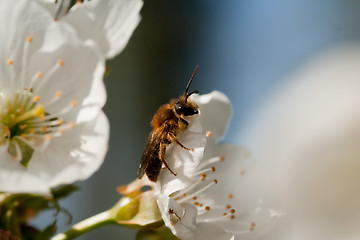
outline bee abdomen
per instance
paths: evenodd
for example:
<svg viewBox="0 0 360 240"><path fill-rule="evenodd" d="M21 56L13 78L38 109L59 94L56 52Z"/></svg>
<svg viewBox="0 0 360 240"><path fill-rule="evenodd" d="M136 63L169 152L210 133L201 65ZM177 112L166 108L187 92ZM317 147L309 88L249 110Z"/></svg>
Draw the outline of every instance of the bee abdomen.
<svg viewBox="0 0 360 240"><path fill-rule="evenodd" d="M148 166L145 171L147 176L148 176L149 180L156 182L158 178L162 165L162 163L160 159L158 158L154 158L152 159L151 159Z"/></svg>

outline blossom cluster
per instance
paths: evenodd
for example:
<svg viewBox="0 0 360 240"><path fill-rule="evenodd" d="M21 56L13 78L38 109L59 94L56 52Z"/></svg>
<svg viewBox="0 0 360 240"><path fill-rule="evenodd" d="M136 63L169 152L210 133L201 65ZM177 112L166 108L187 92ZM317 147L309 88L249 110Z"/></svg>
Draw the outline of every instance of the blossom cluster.
<svg viewBox="0 0 360 240"><path fill-rule="evenodd" d="M103 81L106 59L115 56L124 48L139 20L139 10L143 3L139 0L117 1L112 0L80 2L67 11L66 1L33 1L21 0L17 1L5 0L0 2L0 21L2 32L0 36L0 149L1 153L0 170L0 191L6 192L35 193L48 194L51 187L86 179L99 168L107 151L109 128L108 121L102 110L106 100L106 93Z"/></svg>
<svg viewBox="0 0 360 240"><path fill-rule="evenodd" d="M141 0L107 0L77 1L75 5L70 7L70 1L34 0L1 0L0 5L0 24L2 31L0 42L0 192L13 193L33 193L50 195L53 187L85 179L92 175L101 165L107 152L109 135L109 123L102 109L106 100L106 92L103 81L106 60L114 57L123 50L140 20L139 12L143 4ZM243 186L252 184L250 154L247 149L217 142L225 132L231 113L230 101L224 94L214 91L209 94L201 95L193 94L191 98L199 107L200 113L188 119L190 125L178 139L185 146L189 146L192 150L185 149L173 143L166 149L166 158L170 168L176 171L176 176L165 169L161 171L158 182L152 185L156 190L145 194L150 196L143 199L156 199L158 210L166 227L170 229L174 235L182 239L233 239L237 237L244 239L253 239L261 236L264 228L273 222L277 215L274 211L261 207L259 196L247 197L247 204L242 195Z"/></svg>

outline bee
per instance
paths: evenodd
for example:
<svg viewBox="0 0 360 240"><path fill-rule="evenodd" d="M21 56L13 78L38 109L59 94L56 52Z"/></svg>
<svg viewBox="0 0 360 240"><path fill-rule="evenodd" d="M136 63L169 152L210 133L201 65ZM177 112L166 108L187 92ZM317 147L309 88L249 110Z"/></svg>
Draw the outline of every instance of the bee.
<svg viewBox="0 0 360 240"><path fill-rule="evenodd" d="M189 93L188 91L192 81L194 78L198 69L197 65L186 87L183 95L178 99L173 99L168 103L161 106L155 114L151 122L151 125L153 129L149 135L145 148L141 157L140 164L138 171L138 178L141 179L145 173L151 181L156 182L163 164L175 177L176 174L169 166L165 159L165 155L167 146L174 142L184 149L191 151L193 148L186 147L178 141L177 136L181 133L185 131L189 124L185 119L185 118L199 113L199 109L197 105L189 99L191 95L198 92L197 90Z"/></svg>

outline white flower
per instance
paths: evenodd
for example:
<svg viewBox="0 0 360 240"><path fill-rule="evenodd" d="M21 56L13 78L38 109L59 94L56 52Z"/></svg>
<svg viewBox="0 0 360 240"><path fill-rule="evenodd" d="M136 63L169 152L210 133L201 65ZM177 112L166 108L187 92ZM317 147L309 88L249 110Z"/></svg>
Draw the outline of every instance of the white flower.
<svg viewBox="0 0 360 240"><path fill-rule="evenodd" d="M0 191L9 192L27 192L48 193L50 187L85 179L98 169L103 161L107 148L109 129L108 122L101 109L106 99L106 94L102 79L104 71L104 63L105 59L94 42L79 39L74 29L68 23L60 21L56 22L51 15L34 1L22 0L1 0L0 5L0 143Z"/></svg>
<svg viewBox="0 0 360 240"><path fill-rule="evenodd" d="M223 135L231 114L230 102L224 94L215 91L205 95L194 95L190 98L199 106L200 114L191 118L188 129L179 137L179 141L186 147L194 148L194 152L182 148L176 144L171 144L166 152L166 158L170 168L176 172L176 177L164 168L156 185L156 194L160 211L165 224L178 237L182 239L233 239L238 236L242 239L252 239L259 236L261 230L270 219L269 212L260 208L258 200L244 198L247 193L242 191L245 184L252 184L247 182L248 168L247 161L250 153L245 149L227 144L217 144L216 141ZM246 199L251 204L240 202Z"/></svg>
<svg viewBox="0 0 360 240"><path fill-rule="evenodd" d="M107 59L115 57L118 54L125 48L133 32L140 21L140 17L139 13L143 4L142 0L86 0L82 2L79 1L67 12L69 0L37 0L56 18L66 22L72 26L83 40L90 39L95 41Z"/></svg>
<svg viewBox="0 0 360 240"><path fill-rule="evenodd" d="M282 87L273 93L273 97L261 108L248 128L254 141L254 145L263 161L266 171L262 174L268 182L266 186L273 203L286 210L287 214L277 233L272 236L268 235L269 239L283 240L288 239L332 239L360 239L360 193L359 189L360 175L360 75L360 45L353 45L343 46L322 55L316 59L309 61L303 68L292 75Z"/></svg>

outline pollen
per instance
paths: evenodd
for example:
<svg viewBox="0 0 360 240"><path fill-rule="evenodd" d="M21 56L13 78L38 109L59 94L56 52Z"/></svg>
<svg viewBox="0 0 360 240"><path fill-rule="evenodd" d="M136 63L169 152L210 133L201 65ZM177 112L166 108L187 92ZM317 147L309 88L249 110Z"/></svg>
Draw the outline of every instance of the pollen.
<svg viewBox="0 0 360 240"><path fill-rule="evenodd" d="M255 224L254 222L251 222L250 231L253 231L254 230L256 225Z"/></svg>
<svg viewBox="0 0 360 240"><path fill-rule="evenodd" d="M231 214L235 213L235 209L231 209L230 212Z"/></svg>
<svg viewBox="0 0 360 240"><path fill-rule="evenodd" d="M233 199L233 194L228 194L228 198L231 199Z"/></svg>
<svg viewBox="0 0 360 240"><path fill-rule="evenodd" d="M231 205L227 204L229 205L226 205L226 209L231 209Z"/></svg>
<svg viewBox="0 0 360 240"><path fill-rule="evenodd" d="M230 215L230 219L232 220L235 219L235 215Z"/></svg>
<svg viewBox="0 0 360 240"><path fill-rule="evenodd" d="M47 126L42 126L42 130L45 132L47 132L48 129Z"/></svg>
<svg viewBox="0 0 360 240"><path fill-rule="evenodd" d="M212 132L211 131L207 131L206 134L207 139L208 138L212 136Z"/></svg>
<svg viewBox="0 0 360 240"><path fill-rule="evenodd" d="M191 199L196 200L198 198L195 196Z"/></svg>
<svg viewBox="0 0 360 240"><path fill-rule="evenodd" d="M212 172L216 172L214 171L216 170L214 166L211 167Z"/></svg>
<svg viewBox="0 0 360 240"><path fill-rule="evenodd" d="M35 96L33 100L34 102L38 102L40 99L40 97L39 96Z"/></svg>
<svg viewBox="0 0 360 240"><path fill-rule="evenodd" d="M20 130L24 130L26 127L26 125L22 124L20 125L19 126Z"/></svg>
<svg viewBox="0 0 360 240"><path fill-rule="evenodd" d="M205 173L201 173L202 178L201 179L203 182L207 176Z"/></svg>
<svg viewBox="0 0 360 240"><path fill-rule="evenodd" d="M42 78L43 77L43 73L40 71L39 70L36 74L37 79L38 78Z"/></svg>
<svg viewBox="0 0 360 240"><path fill-rule="evenodd" d="M68 124L70 129L76 128L75 127L75 123L71 122L68 123L70 124Z"/></svg>
<svg viewBox="0 0 360 240"><path fill-rule="evenodd" d="M213 180L216 185L218 183L217 179L215 179Z"/></svg>
<svg viewBox="0 0 360 240"><path fill-rule="evenodd" d="M77 102L78 101L74 100L70 102L70 104L72 107L76 107L77 106Z"/></svg>
<svg viewBox="0 0 360 240"><path fill-rule="evenodd" d="M50 141L52 138L51 134L46 134L45 137L46 140Z"/></svg>
<svg viewBox="0 0 360 240"><path fill-rule="evenodd" d="M226 159L222 156L221 156L219 161L222 162Z"/></svg>
<svg viewBox="0 0 360 240"><path fill-rule="evenodd" d="M76 0L76 4L78 5L82 4L82 1L80 0Z"/></svg>
<svg viewBox="0 0 360 240"><path fill-rule="evenodd" d="M205 210L208 211L210 210L210 206L205 206Z"/></svg>
<svg viewBox="0 0 360 240"><path fill-rule="evenodd" d="M62 125L64 121L61 119L57 119L57 123L60 127Z"/></svg>
<svg viewBox="0 0 360 240"><path fill-rule="evenodd" d="M60 59L60 60L57 61L57 63L60 67L64 66L64 61Z"/></svg>
<svg viewBox="0 0 360 240"><path fill-rule="evenodd" d="M59 130L58 131L62 134L64 134L65 130L64 128L59 128Z"/></svg>
<svg viewBox="0 0 360 240"><path fill-rule="evenodd" d="M42 120L46 119L45 118L44 114L42 114L38 117Z"/></svg>
<svg viewBox="0 0 360 240"><path fill-rule="evenodd" d="M56 96L58 98L62 96L62 92L61 91L57 91L55 94L55 98Z"/></svg>
<svg viewBox="0 0 360 240"><path fill-rule="evenodd" d="M28 36L26 39L27 42L30 43L31 43L33 39L31 38L33 37Z"/></svg>
<svg viewBox="0 0 360 240"><path fill-rule="evenodd" d="M10 59L8 59L7 62L8 65L12 65L13 63L14 62Z"/></svg>

